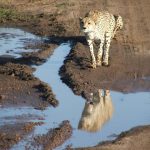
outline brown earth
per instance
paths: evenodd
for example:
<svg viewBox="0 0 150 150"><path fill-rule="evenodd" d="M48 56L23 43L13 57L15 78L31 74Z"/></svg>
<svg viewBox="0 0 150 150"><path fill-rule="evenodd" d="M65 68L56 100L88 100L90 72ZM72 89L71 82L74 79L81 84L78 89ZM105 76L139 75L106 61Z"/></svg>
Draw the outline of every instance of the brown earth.
<svg viewBox="0 0 150 150"><path fill-rule="evenodd" d="M98 88L105 88L125 92L146 91L150 91L150 82L149 78L150 74L149 62L150 58L150 22L149 17L150 7L150 3L148 0L140 1L142 0L132 1L129 0L125 1L106 1L106 3L101 5L108 10L113 13L119 13L123 17L124 25L123 30L118 33L116 37L112 42L110 49L110 66L106 67L102 66L95 69L90 68L90 55L88 45L84 42L78 42L72 50L66 59L65 64L61 69L60 74L62 76L62 80L70 86L76 94L80 94L91 91Z"/></svg>
<svg viewBox="0 0 150 150"><path fill-rule="evenodd" d="M85 94L98 88L109 88L113 90L126 92L143 91L150 91L150 82L149 78L150 72L149 66L150 50L150 21L149 17L150 9L150 0L115 0L111 1L103 0L84 1L76 0L63 1L55 0L0 0L0 9L6 9L14 12L10 13L3 17L0 16L0 25L10 27L19 27L36 34L43 35L47 35L54 38L50 42L58 45L61 41L70 39L75 40L76 44L70 53L65 63L60 72L63 81L69 85L76 94ZM33 106L41 109L49 104L42 101L43 98L48 100L54 100L53 105L58 103L55 99L55 97L52 93L51 88L40 81L40 80L33 77L31 68L27 65L43 63L47 57L51 54L52 50L51 48L41 48L46 50L36 54L26 54L23 58L16 60L9 58L0 58L0 107L14 105L18 106L22 105ZM124 23L124 27L123 29L112 42L110 54L110 58L111 62L109 67L100 67L95 70L89 67L90 63L90 57L87 45L79 29L79 16L84 16L85 13L92 9L102 9L107 10L115 14L119 14L123 17ZM146 149L150 147L149 142L149 126L142 127L135 129L134 132L130 131L121 138L117 139L116 141L97 146L89 149L133 149ZM4 136L7 142L4 146L9 146L9 140ZM18 140L16 140L16 135L11 143L15 144ZM14 134L10 134L8 139Z"/></svg>
<svg viewBox="0 0 150 150"><path fill-rule="evenodd" d="M107 67L102 66L95 69L91 68L90 65L91 64L90 59L90 55L88 50L88 46L86 46L81 43L77 43L65 60L65 64L61 67L60 74L64 82L71 87L76 94L82 94L92 92L97 89L109 89L117 91L125 92L126 93L130 92L145 91L150 91L150 82L149 78L150 74L150 69L148 66L150 58L150 55L145 55L141 54L137 55L131 55L122 51L121 49L119 50L115 48L120 44L116 41L113 41L112 47L111 48L110 61L110 65L111 66Z"/></svg>
<svg viewBox="0 0 150 150"><path fill-rule="evenodd" d="M105 142L101 143L96 146L92 147L76 148L76 150L149 150L150 146L150 126L140 126L142 127L137 127L130 130L126 132L122 132L116 140L112 141Z"/></svg>
<svg viewBox="0 0 150 150"><path fill-rule="evenodd" d="M70 121L63 121L59 126L59 127L52 129L47 132L47 134L40 136L35 137L35 143L33 143L33 145L38 147L41 146L42 146L44 150L50 150L55 148L63 144L64 142L65 141L71 137L72 133L72 128L69 122Z"/></svg>
<svg viewBox="0 0 150 150"><path fill-rule="evenodd" d="M33 130L35 126L40 125L43 123L41 122L34 123L30 122L28 123L23 123L11 124L5 125L0 127L0 149L3 150L7 150L13 146L13 145L17 143Z"/></svg>
<svg viewBox="0 0 150 150"><path fill-rule="evenodd" d="M0 103L1 107L16 106L32 106L38 109L43 109L49 105L50 104L54 106L58 106L58 102L55 97L55 96L52 92L51 88L49 86L33 76L33 71L36 70L24 64L39 64L44 62L49 55L51 55L53 50L56 46L57 45L52 45L41 50L39 52L31 53L26 53L26 55L21 58L17 59L13 59L13 58L7 60L7 59L0 58L1 65L0 66Z"/></svg>

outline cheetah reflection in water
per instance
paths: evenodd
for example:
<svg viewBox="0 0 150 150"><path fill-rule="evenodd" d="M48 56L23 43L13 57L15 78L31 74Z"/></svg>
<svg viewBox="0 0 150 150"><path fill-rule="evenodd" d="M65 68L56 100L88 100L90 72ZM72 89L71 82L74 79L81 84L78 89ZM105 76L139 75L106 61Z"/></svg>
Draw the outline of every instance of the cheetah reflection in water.
<svg viewBox="0 0 150 150"><path fill-rule="evenodd" d="M109 49L112 38L114 38L114 37L118 30L122 29L123 28L123 24L122 17L119 15L114 15L106 11L100 11L94 10L96 11L90 11L90 12L86 14L84 18L80 18L80 27L82 32L84 32L87 42L89 46L91 55L92 63L92 67L95 68L97 67L95 66L102 66L100 65L108 66L109 64L108 60L109 56ZM95 58L93 45L94 41L100 41L99 48L98 47L97 57Z"/></svg>
<svg viewBox="0 0 150 150"><path fill-rule="evenodd" d="M97 92L93 93L90 94L90 101L88 101L85 103L84 110L83 110L81 118L78 125L78 129L83 130L90 132L95 132L101 129L104 124L105 123L109 120L111 119L113 112L113 106L109 90L104 90L104 94L103 96L103 92L100 88Z"/></svg>

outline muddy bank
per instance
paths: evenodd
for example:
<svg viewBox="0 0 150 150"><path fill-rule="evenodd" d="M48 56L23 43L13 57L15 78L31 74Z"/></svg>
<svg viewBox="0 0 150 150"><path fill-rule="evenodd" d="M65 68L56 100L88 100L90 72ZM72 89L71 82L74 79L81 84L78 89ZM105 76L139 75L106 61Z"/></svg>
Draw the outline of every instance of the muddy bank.
<svg viewBox="0 0 150 150"><path fill-rule="evenodd" d="M55 96L52 92L49 86L42 82L38 79L30 80L27 81L18 79L14 77L9 75L5 75L1 74L0 77L0 105L1 107L20 106L31 106L37 109L44 109L48 106L51 105L56 106L58 105L58 101L56 100Z"/></svg>
<svg viewBox="0 0 150 150"><path fill-rule="evenodd" d="M35 142L35 143L32 144L37 147L42 146L42 149L44 150L53 149L61 145L68 139L69 139L72 134L72 128L69 122L70 121L63 121L59 126L59 127L52 129L49 130L46 135L38 136L34 138Z"/></svg>
<svg viewBox="0 0 150 150"><path fill-rule="evenodd" d="M139 150L143 149L144 150L148 150L150 146L149 140L150 138L150 126L139 126L141 127L136 127L126 132L122 132L118 137L116 140L112 141L105 142L101 143L96 146L92 147L76 148L78 150L85 150L83 149L90 150L108 150L106 149L113 150L118 150L122 149L123 150L130 149L135 150Z"/></svg>
<svg viewBox="0 0 150 150"><path fill-rule="evenodd" d="M46 44L40 44L34 45L34 48L38 48L36 47L39 46L40 50L36 52L30 52L22 55L24 56L16 59L14 58L10 58L0 57L0 77L1 75L0 81L1 79L0 86L0 103L1 107L8 106L32 106L38 109L42 109L46 108L49 104L56 106L58 105L58 101L56 100L55 96L52 92L51 88L46 84L45 83L40 81L39 79L34 77L33 73L35 70L35 68L30 67L31 65L36 64L38 65L44 63L48 57L52 54L54 49L55 49L56 45L52 44L53 45L49 45L45 43Z"/></svg>
<svg viewBox="0 0 150 150"><path fill-rule="evenodd" d="M150 57L149 55L145 55L141 54L137 55L125 53L121 49L116 52L116 47L119 45L123 47L124 46L116 41L113 41L113 44L111 48L110 61L110 66L108 67L101 66L96 68L97 69L92 69L90 66L91 61L90 58L90 54L87 46L81 43L77 43L70 53L67 57L64 64L60 70L60 74L63 81L64 82L71 87L76 94L83 94L84 92L88 92L93 91L100 88L105 89L110 89L116 91L126 92L145 91L150 91L150 82L149 78L150 74L150 70L148 66Z"/></svg>
<svg viewBox="0 0 150 150"><path fill-rule="evenodd" d="M10 56L8 52L8 56L3 55L1 56L0 57L0 64L4 65L5 64L8 62L11 62L17 64L25 64L30 66L33 65L40 65L46 61L46 59L52 55L55 48L58 46L59 42L57 41L50 42L50 40L46 39L47 40L43 40L41 39L40 43L39 41L31 43L26 44L24 48L26 49L26 52L21 52L21 51L20 49L21 57L17 58L14 58L12 54L12 57L10 53ZM30 52L30 49L38 49L38 50L34 52Z"/></svg>
<svg viewBox="0 0 150 150"><path fill-rule="evenodd" d="M30 123L25 123L9 124L5 125L0 127L0 149L6 150L11 148L13 145L17 143L33 130L35 126L43 124L41 123L43 122L32 123L28 122Z"/></svg>

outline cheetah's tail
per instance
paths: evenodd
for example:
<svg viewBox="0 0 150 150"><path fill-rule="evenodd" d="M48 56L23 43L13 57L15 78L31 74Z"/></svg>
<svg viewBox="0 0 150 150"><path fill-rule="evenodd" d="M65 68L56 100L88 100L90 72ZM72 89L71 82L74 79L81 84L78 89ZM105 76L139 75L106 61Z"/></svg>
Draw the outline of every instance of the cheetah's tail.
<svg viewBox="0 0 150 150"><path fill-rule="evenodd" d="M120 29L124 28L123 27L123 21L121 16L119 15L114 15L114 17L116 22L116 26L117 30Z"/></svg>
<svg viewBox="0 0 150 150"><path fill-rule="evenodd" d="M123 21L121 16L119 15L114 15L115 21L115 25L113 33L112 38L114 38L118 30L122 29L123 27Z"/></svg>

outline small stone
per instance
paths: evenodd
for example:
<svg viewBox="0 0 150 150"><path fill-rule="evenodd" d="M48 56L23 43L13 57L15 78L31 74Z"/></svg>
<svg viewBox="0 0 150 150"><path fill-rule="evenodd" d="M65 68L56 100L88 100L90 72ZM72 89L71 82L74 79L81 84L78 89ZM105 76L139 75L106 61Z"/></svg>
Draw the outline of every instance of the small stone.
<svg viewBox="0 0 150 150"><path fill-rule="evenodd" d="M4 95L0 95L0 100L2 100L6 97Z"/></svg>
<svg viewBox="0 0 150 150"><path fill-rule="evenodd" d="M29 91L26 93L29 95L32 93Z"/></svg>
<svg viewBox="0 0 150 150"><path fill-rule="evenodd" d="M13 73L10 75L13 77L16 75Z"/></svg>

